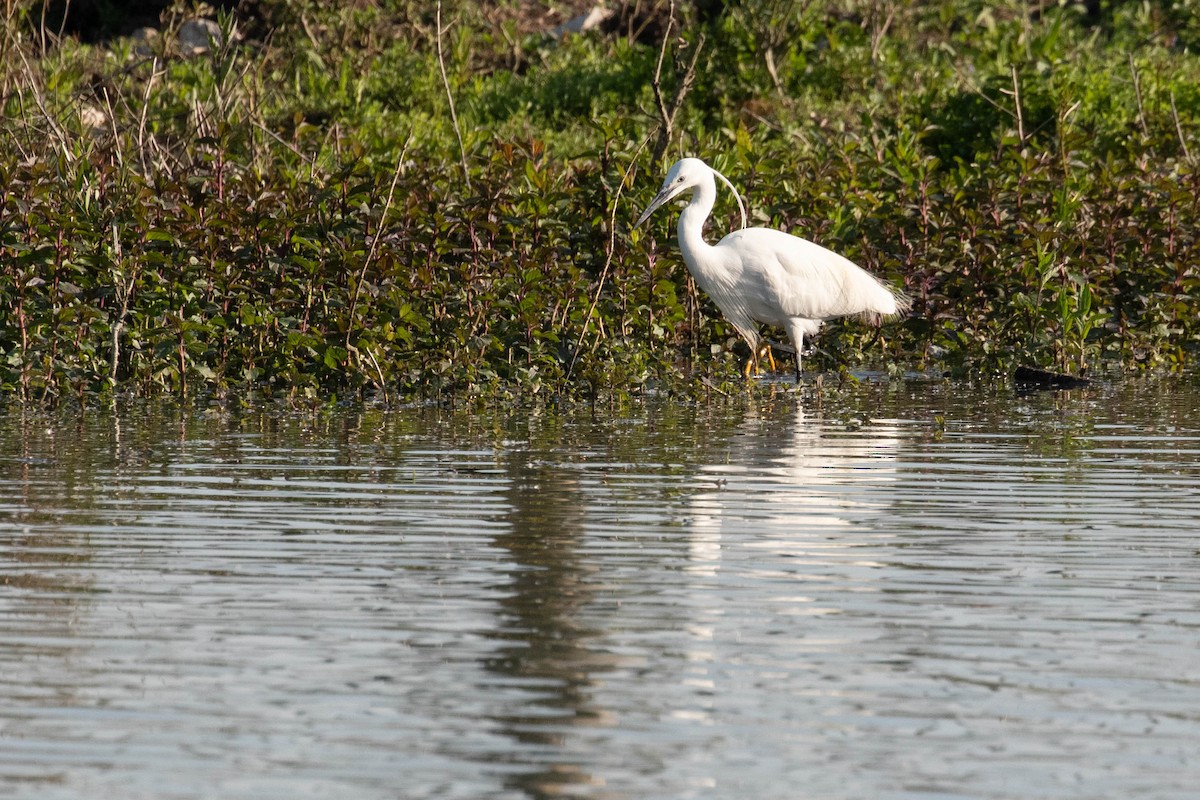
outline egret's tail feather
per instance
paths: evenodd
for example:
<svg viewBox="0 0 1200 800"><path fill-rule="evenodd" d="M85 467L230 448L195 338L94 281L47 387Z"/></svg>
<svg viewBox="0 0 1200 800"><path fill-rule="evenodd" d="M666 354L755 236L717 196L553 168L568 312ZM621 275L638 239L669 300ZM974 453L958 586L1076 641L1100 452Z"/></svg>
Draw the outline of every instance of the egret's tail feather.
<svg viewBox="0 0 1200 800"><path fill-rule="evenodd" d="M878 325L884 321L902 316L910 310L912 305L912 298L905 293L882 281L877 280L879 285L887 294L880 297L880 302L875 307L866 309L860 314L860 319L869 324Z"/></svg>

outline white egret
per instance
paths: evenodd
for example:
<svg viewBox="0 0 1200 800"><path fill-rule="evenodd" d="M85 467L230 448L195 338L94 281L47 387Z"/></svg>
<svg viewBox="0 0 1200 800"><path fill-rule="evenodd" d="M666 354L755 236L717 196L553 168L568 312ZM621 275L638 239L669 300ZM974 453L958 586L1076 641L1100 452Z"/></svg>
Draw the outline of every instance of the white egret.
<svg viewBox="0 0 1200 800"><path fill-rule="evenodd" d="M799 381L804 334L815 335L826 319L854 315L875 323L908 310L911 304L908 297L884 283L849 260L814 243L772 228L745 228L745 212L739 196L728 179L699 159L686 157L672 165L659 192L634 225L639 227L655 210L681 194L692 191L691 201L679 215L678 240L686 265L696 281L750 346L751 356L744 372L757 374L763 341L758 330L759 323L786 329L796 351L796 376ZM714 176L721 179L734 193L742 210L743 228L728 234L714 247L704 241L702 230L717 197ZM775 363L768 346L766 350L772 369Z"/></svg>

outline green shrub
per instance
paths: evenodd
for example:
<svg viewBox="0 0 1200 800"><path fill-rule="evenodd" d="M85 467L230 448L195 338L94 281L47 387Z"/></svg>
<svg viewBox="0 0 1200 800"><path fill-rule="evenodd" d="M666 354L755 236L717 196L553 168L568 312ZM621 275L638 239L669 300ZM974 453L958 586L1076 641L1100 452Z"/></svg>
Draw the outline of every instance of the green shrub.
<svg viewBox="0 0 1200 800"><path fill-rule="evenodd" d="M5 148L0 153L0 386L29 398L87 397L106 392L262 391L301 397L356 393L396 398L677 390L737 379L742 345L683 269L666 213L635 233L629 224L657 190L665 164L651 164L647 146L658 117L652 88L660 48L631 29L552 40L538 29L520 6L447 5L440 65L429 10L419 3L328 5L274 0L250 18L223 17L226 45L188 60L173 54L169 27L149 54L126 40L86 46L67 39L43 51L34 15L10 16L1 48ZM895 7L854 3L736 4L708 21L689 11L688 47L703 47L668 153L704 156L743 189L754 223L781 227L844 253L914 296L913 313L883 330L883 344L857 322L829 326L814 365L828 369L878 358L965 373L1006 369L1018 361L1073 370L1115 365L1186 367L1200 343L1197 254L1200 64L1194 54L1195 21L1174 6L1113 6L1094 18L1071 5L1034 12L1016 1L1004 4L921 3ZM737 223L734 207L723 196L708 230L713 240ZM669 93L676 83L671 38L663 79ZM458 112L451 118L441 66Z"/></svg>

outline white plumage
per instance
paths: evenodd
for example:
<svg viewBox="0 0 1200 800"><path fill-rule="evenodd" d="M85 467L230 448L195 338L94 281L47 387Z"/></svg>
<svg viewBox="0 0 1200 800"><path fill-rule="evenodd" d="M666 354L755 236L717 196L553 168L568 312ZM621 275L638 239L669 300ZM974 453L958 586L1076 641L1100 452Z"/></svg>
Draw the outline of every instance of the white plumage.
<svg viewBox="0 0 1200 800"><path fill-rule="evenodd" d="M911 306L908 298L845 258L814 243L777 230L762 228L744 228L726 235L716 246L707 245L701 233L716 199L715 177L721 179L734 193L741 209L741 199L726 178L697 158L685 158L672 165L661 190L635 223L640 226L655 210L686 191L692 191L692 201L682 210L678 225L678 242L689 271L751 347L751 359L745 371L756 370L763 341L758 332L759 323L785 328L796 350L796 374L799 379L804 334L815 335L824 320L856 314L873 323L902 313Z"/></svg>

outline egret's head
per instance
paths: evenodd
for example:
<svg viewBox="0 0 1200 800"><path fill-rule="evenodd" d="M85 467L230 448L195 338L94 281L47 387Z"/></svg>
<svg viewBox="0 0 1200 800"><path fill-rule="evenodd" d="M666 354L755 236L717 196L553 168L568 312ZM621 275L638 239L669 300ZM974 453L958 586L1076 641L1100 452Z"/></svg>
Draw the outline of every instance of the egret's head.
<svg viewBox="0 0 1200 800"><path fill-rule="evenodd" d="M666 203L698 185L706 179L711 181L714 171L699 158L685 158L676 162L670 169L659 192L635 223L635 227L639 226L656 210Z"/></svg>
<svg viewBox="0 0 1200 800"><path fill-rule="evenodd" d="M740 196L731 183L718 171L709 167L703 160L688 157L677 161L670 169L659 192L635 223L635 227L639 226L658 208L681 194L707 182L711 187L714 177L720 179L732 192L741 212L742 227L746 228L746 212Z"/></svg>

